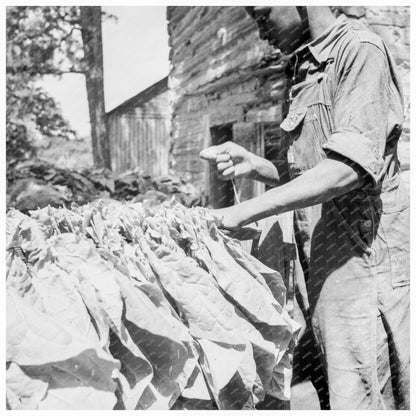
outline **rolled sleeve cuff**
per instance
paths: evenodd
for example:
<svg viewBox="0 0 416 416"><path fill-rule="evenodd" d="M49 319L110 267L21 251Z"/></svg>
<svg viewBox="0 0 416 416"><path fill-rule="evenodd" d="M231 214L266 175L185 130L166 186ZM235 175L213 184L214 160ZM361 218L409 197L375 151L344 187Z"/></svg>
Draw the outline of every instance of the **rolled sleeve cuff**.
<svg viewBox="0 0 416 416"><path fill-rule="evenodd" d="M377 154L378 152L374 145L374 143L363 134L351 131L335 131L331 136L328 142L322 146L324 150L335 152L349 159L361 167L366 172L369 174L375 186L379 182L384 163L382 158Z"/></svg>

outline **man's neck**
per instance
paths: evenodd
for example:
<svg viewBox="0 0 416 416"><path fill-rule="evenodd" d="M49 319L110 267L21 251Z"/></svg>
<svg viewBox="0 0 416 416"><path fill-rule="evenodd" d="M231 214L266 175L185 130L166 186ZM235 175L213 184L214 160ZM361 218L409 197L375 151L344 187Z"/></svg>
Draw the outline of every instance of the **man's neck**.
<svg viewBox="0 0 416 416"><path fill-rule="evenodd" d="M311 40L318 38L325 30L335 22L336 18L327 6L307 6L307 10L309 23L309 28Z"/></svg>

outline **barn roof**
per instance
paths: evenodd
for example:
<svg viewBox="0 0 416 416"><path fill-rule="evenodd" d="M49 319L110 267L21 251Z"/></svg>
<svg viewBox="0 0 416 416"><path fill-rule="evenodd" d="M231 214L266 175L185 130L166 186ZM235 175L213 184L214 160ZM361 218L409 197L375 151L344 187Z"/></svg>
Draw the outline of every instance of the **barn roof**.
<svg viewBox="0 0 416 416"><path fill-rule="evenodd" d="M107 113L107 116L133 108L138 107L151 99L161 93L168 89L168 76L162 79L136 95L122 103Z"/></svg>

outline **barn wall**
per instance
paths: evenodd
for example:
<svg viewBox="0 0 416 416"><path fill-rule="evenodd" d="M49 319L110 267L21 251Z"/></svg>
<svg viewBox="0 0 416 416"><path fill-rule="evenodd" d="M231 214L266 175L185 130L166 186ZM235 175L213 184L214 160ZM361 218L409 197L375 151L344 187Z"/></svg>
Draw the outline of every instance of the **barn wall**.
<svg viewBox="0 0 416 416"><path fill-rule="evenodd" d="M210 143L210 129L229 123L242 122L248 120L247 112L266 103L264 108L267 112L273 104L270 94L264 87L264 77L253 77L252 68L260 64L261 58L273 50L264 42L258 41L256 26L247 15L243 7L168 7L168 28L170 36L170 48L171 72L169 78L169 87L172 91L173 120L172 131L172 151L171 166L175 173L190 177L201 190L204 186L204 174L205 164L200 161L198 154L201 149ZM252 112L251 119L256 119L258 113ZM277 106L276 113L281 112Z"/></svg>
<svg viewBox="0 0 416 416"><path fill-rule="evenodd" d="M281 122L285 104L286 84L282 64L270 46L258 37L257 27L247 15L243 7L168 7L168 26L170 45L171 72L169 76L173 112L172 123L172 151L170 161L171 170L179 175L190 178L201 190L209 188L207 167L198 157L199 151L211 142L212 129L238 123L237 135L241 135L242 142L249 131L261 131L256 138L265 142L263 147L271 158L285 148L281 143L281 132L277 125ZM408 140L409 132L409 7L346 7L341 10L353 19L359 19L382 37L390 47L398 64L403 84L406 103L406 120L403 140Z"/></svg>
<svg viewBox="0 0 416 416"><path fill-rule="evenodd" d="M165 91L137 107L123 108L119 111L113 112L108 116L108 130L110 137L111 146L112 168L114 172L121 172L138 167L146 173L153 175L164 175L168 174L168 157L170 145L169 139L171 122L171 114L169 102L169 91Z"/></svg>

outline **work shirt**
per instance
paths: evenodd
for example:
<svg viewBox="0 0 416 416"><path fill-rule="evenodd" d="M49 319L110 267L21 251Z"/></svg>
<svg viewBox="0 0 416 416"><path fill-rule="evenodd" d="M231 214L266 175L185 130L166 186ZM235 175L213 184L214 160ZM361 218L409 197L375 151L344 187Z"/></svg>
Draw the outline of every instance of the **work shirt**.
<svg viewBox="0 0 416 416"><path fill-rule="evenodd" d="M335 155L361 172L365 180L364 186L323 204L295 211L295 227L299 244L299 256L303 262L308 292L303 294L306 309L310 309L314 332L325 356L332 408L383 408L379 385L374 387L377 358L370 351L378 351L376 344L381 334L378 321L382 318L394 327L398 320L408 316L409 256L409 210L408 193L400 177L400 165L397 154L397 145L402 129L404 108L402 92L395 64L390 52L380 37L362 27L359 23L340 16L322 35L297 51L289 61L288 72L293 84L289 93L289 110L280 127L286 132L290 142L288 158L290 172L292 179L313 167L329 155ZM399 356L395 371L406 373L408 352L403 327L391 335ZM389 304L392 300L406 308L399 311ZM362 374L356 368L368 367L368 373ZM406 379L398 384L405 385Z"/></svg>
<svg viewBox="0 0 416 416"><path fill-rule="evenodd" d="M375 220L362 203L369 195L373 201L379 197L383 212L403 209L408 206L407 192L399 177L400 165L397 154L397 144L402 130L403 118L403 96L395 64L389 51L380 37L341 15L331 27L316 39L296 52L291 60L292 77L295 82L289 92L289 113L280 127L287 132L291 142L288 154L289 167L292 178L313 167L329 154L333 153L345 157L345 162L359 167L368 179L364 187L332 200L329 206L338 206L339 219L345 222L357 245L368 254L371 250L367 234ZM305 236L310 234L321 215L321 206L305 220L314 223L305 225ZM400 249L402 260L408 266L408 252Z"/></svg>

